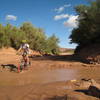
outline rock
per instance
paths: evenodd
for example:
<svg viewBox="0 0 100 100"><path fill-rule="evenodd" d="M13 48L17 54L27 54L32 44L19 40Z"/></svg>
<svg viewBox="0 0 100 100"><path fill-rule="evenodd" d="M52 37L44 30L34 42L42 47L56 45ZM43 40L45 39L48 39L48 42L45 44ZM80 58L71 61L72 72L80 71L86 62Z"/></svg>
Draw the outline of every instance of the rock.
<svg viewBox="0 0 100 100"><path fill-rule="evenodd" d="M73 81L75 85L81 88L87 89L91 86L93 86L100 87L100 84L96 83L96 81L92 79L88 79L84 78L80 80L71 80L72 83Z"/></svg>
<svg viewBox="0 0 100 100"><path fill-rule="evenodd" d="M90 86L88 90L88 94L95 97L100 98L100 88L98 88L95 86Z"/></svg>
<svg viewBox="0 0 100 100"><path fill-rule="evenodd" d="M97 82L92 79L91 82L92 83L89 87L88 90L88 94L92 96L94 96L100 98L100 84L96 83Z"/></svg>
<svg viewBox="0 0 100 100"><path fill-rule="evenodd" d="M76 81L76 83L75 84L81 88L84 88L88 89L91 84L90 80L88 79L81 79L80 81Z"/></svg>
<svg viewBox="0 0 100 100"><path fill-rule="evenodd" d="M67 100L99 100L100 98L100 84L98 84L95 80L91 79L81 79L80 81L76 80L78 81L75 81L75 85L78 85L79 89L80 90L76 90L77 92L78 93L72 92L72 93L67 95Z"/></svg>
<svg viewBox="0 0 100 100"><path fill-rule="evenodd" d="M98 84L95 80L91 79L82 79L80 82L79 86L82 88L86 88L88 92L86 93L89 95L100 98L100 84Z"/></svg>
<svg viewBox="0 0 100 100"><path fill-rule="evenodd" d="M60 100L98 100L100 99L90 96L83 94L85 93L77 92L72 92L68 94L67 95L67 99L57 99Z"/></svg>

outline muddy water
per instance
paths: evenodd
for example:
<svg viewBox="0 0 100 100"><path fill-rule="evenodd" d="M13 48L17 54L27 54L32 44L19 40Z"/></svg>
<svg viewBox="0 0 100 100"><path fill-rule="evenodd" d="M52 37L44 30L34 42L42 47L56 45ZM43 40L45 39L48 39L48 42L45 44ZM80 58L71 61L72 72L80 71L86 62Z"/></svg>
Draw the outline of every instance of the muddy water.
<svg viewBox="0 0 100 100"><path fill-rule="evenodd" d="M43 71L39 71L33 74L33 76L31 76L33 79L33 81L31 82L36 83L50 83L60 81L65 81L75 79L77 74L77 70L71 69L55 69L57 70L45 71L47 70Z"/></svg>
<svg viewBox="0 0 100 100"><path fill-rule="evenodd" d="M4 72L0 72L0 86L6 86L10 85L10 86L14 85L12 86L17 85L17 86L20 85L35 84L40 84L51 83L61 81L65 81L75 79L75 78L77 74L77 70L71 69L57 69L53 70L41 70L29 72L28 71L24 72L17 74L19 73L14 74L16 73Z"/></svg>
<svg viewBox="0 0 100 100"><path fill-rule="evenodd" d="M100 82L100 72L99 74L100 68L92 68L86 67L88 68L75 68L59 69L49 70L45 69L47 70L41 70L27 71L17 74L19 73L14 74L16 73L6 72L0 72L0 86L18 86L22 85L35 84L33 85L37 84L42 85L40 84L50 83L62 81L72 80L75 79L90 78L94 79L99 82Z"/></svg>

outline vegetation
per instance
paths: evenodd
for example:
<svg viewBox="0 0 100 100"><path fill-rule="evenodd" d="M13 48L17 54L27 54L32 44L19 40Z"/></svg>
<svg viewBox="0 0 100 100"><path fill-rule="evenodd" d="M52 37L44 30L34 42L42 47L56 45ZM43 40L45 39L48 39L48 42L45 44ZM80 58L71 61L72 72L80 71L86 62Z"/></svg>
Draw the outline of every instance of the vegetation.
<svg viewBox="0 0 100 100"><path fill-rule="evenodd" d="M58 52L59 45L58 47L59 40L55 35L51 35L53 36L47 38L43 29L34 27L31 23L27 22L23 23L20 27L16 27L9 24L8 24L5 26L4 27L1 23L0 26L0 48L5 47L12 47L16 49L18 49L20 47L21 41L25 39L30 44L30 48L34 50L35 50L46 53L57 54Z"/></svg>
<svg viewBox="0 0 100 100"><path fill-rule="evenodd" d="M79 16L78 20L79 22L79 24L77 28L73 29L71 36L70 34L71 43L75 43L78 44L78 47L82 48L84 47L95 43L100 44L100 0L95 0L97 1L93 1L89 4L91 5L80 5L76 7L76 11Z"/></svg>

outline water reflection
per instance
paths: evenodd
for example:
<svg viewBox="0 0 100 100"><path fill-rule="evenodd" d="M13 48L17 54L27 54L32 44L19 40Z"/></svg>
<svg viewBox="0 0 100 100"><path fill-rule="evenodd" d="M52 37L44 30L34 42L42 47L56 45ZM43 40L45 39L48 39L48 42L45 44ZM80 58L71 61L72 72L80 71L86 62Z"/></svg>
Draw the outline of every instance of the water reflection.
<svg viewBox="0 0 100 100"><path fill-rule="evenodd" d="M28 76L29 78L30 79L31 77L31 83L35 83L39 84L50 83L60 81L64 81L71 80L76 78L76 73L78 72L74 69L58 69L54 70L48 70L50 71L43 70L36 72L32 72L34 73L29 76L28 75L27 78L27 84L29 80L28 80Z"/></svg>

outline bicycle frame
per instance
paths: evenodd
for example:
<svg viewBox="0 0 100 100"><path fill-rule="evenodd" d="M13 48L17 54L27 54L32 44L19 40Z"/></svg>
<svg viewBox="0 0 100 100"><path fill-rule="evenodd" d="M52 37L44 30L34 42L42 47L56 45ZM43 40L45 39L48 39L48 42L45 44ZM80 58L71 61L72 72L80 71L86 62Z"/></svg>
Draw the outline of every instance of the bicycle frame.
<svg viewBox="0 0 100 100"><path fill-rule="evenodd" d="M18 72L20 72L26 68L24 67L28 67L26 66L30 65L30 61L28 65L27 59L25 59L22 57L20 61L20 64L18 66Z"/></svg>

